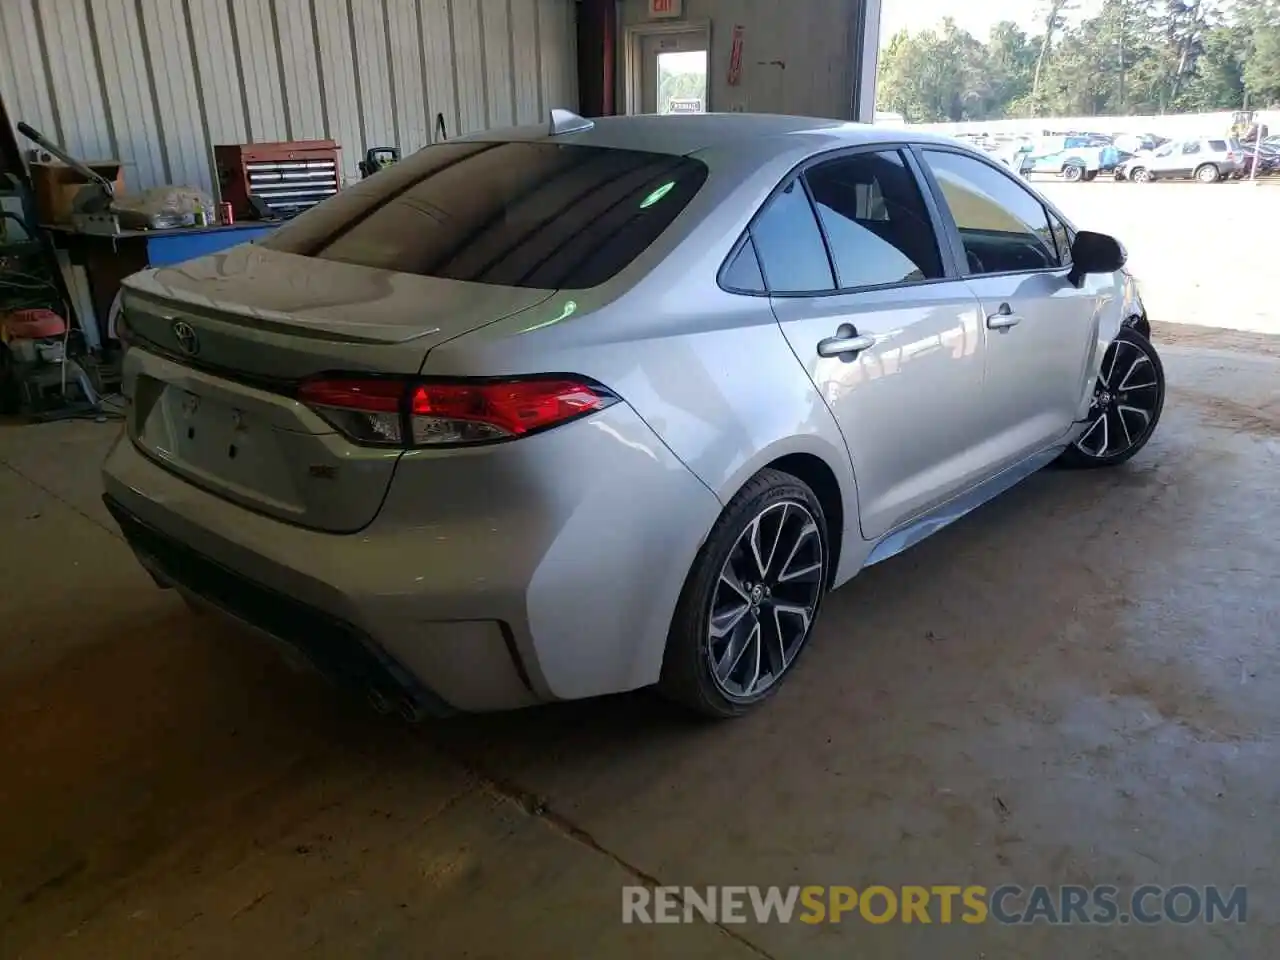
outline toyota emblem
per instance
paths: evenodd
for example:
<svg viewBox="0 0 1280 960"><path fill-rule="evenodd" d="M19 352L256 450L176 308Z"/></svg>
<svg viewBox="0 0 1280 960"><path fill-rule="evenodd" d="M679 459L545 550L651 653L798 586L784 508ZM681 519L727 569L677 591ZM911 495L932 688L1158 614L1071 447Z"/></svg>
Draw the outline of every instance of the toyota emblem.
<svg viewBox="0 0 1280 960"><path fill-rule="evenodd" d="M180 349L188 356L194 356L199 352L200 346L198 337L193 327L186 321L179 320L174 322L172 329Z"/></svg>

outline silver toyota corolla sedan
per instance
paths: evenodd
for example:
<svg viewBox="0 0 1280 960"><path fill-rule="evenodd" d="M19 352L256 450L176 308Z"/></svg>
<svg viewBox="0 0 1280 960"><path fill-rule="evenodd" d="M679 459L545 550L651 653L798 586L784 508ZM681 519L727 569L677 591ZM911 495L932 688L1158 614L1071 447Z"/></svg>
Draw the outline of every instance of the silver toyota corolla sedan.
<svg viewBox="0 0 1280 960"><path fill-rule="evenodd" d="M386 709L410 716L507 708L655 686L714 717L740 714L773 694L805 649L827 591L933 533L1047 464L1118 465L1145 445L1161 417L1165 377L1119 242L1081 230L999 163L950 139L815 119L743 115L647 116L586 121L557 111L546 126L493 131L428 147L306 212L261 242L129 278L122 301L128 428L105 463L105 501L155 581L262 631Z"/></svg>

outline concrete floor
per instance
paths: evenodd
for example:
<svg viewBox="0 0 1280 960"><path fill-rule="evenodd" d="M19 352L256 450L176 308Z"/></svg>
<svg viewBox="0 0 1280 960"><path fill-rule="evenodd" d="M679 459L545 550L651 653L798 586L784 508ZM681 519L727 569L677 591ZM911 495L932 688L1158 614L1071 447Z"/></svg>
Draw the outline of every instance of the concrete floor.
<svg viewBox="0 0 1280 960"><path fill-rule="evenodd" d="M1047 471L913 551L872 570L832 596L807 655L777 700L750 718L722 725L693 724L646 694L406 729L342 699L310 676L293 673L256 640L192 615L137 568L97 500L96 466L116 426L81 423L0 429L0 957L388 957L975 958L1268 956L1277 940L1280 784L1280 498L1280 349L1273 340L1184 329L1164 350L1172 386L1164 424L1150 447L1125 469L1084 474ZM621 887L640 880L677 884L1248 884L1247 925L1062 928L981 926L621 925Z"/></svg>

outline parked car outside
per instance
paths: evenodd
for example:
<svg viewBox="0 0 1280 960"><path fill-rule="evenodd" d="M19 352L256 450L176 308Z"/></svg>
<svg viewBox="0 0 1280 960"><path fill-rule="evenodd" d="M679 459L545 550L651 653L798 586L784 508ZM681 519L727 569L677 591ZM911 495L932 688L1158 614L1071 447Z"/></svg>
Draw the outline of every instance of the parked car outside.
<svg viewBox="0 0 1280 960"><path fill-rule="evenodd" d="M1203 183L1213 183L1238 177L1244 173L1244 148L1238 140L1221 138L1195 138L1170 142L1153 151L1140 153L1122 162L1115 172L1116 179L1142 183L1166 179L1194 179Z"/></svg>
<svg viewBox="0 0 1280 960"><path fill-rule="evenodd" d="M1280 150L1264 142L1261 146L1256 149L1250 146L1244 148L1242 156L1242 170L1238 175L1241 179L1254 176L1255 171L1255 153L1257 153L1256 176L1270 176L1280 170Z"/></svg>
<svg viewBox="0 0 1280 960"><path fill-rule="evenodd" d="M434 713L512 708L657 685L667 696L714 717L738 716L774 694L804 652L828 591L938 531L1051 462L1082 468L1119 465L1144 447L1161 418L1165 377L1119 241L1083 230L994 159L951 138L826 120L741 114L567 119L558 111L549 126L491 130L429 146L300 215L260 242L127 278L121 308L127 422L104 467L105 501L144 568L191 603L219 609L302 652L328 675L365 693L373 705L414 719Z"/></svg>
<svg viewBox="0 0 1280 960"><path fill-rule="evenodd" d="M1052 174L1070 182L1092 181L1101 173L1113 171L1121 161L1121 153L1112 145L1092 136L1047 137L1026 148L1015 162L1017 171L1024 176L1032 174Z"/></svg>

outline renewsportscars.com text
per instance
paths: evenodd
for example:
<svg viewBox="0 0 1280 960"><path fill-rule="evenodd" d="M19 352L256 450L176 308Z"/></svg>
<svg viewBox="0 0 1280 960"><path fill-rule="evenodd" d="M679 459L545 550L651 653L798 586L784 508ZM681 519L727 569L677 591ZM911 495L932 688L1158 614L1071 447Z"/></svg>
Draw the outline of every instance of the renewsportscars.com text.
<svg viewBox="0 0 1280 960"><path fill-rule="evenodd" d="M1080 925L1247 922L1247 887L1141 885L1125 893L1115 886L1002 886L998 887L946 885L888 887L877 885L861 888L817 885L782 887L735 886L683 887L625 886L622 890L622 919L624 923L793 923L819 924L848 922L922 924L1021 924Z"/></svg>

